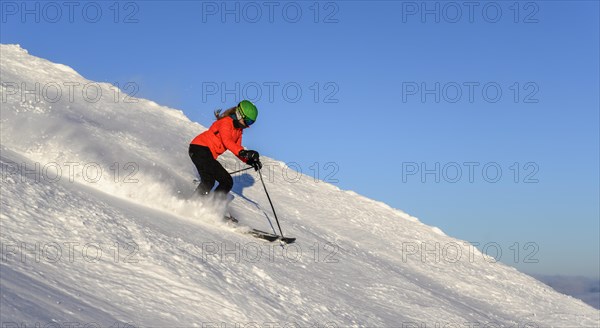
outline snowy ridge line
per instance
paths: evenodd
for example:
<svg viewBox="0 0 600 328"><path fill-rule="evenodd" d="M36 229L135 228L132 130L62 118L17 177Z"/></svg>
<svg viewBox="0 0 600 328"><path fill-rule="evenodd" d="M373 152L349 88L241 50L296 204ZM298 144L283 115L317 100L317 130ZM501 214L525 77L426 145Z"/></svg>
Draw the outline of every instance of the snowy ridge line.
<svg viewBox="0 0 600 328"><path fill-rule="evenodd" d="M285 234L299 238L296 243L283 248L260 242L223 224L219 204L203 205L185 198L193 188L194 169L187 155L187 143L204 128L178 112L140 98L136 103L116 103L103 98L94 103L79 100L70 103L64 97L55 103L40 102L5 93L4 87L0 124L2 176L0 242L3 246L0 270L2 322L40 323L93 322L108 326L117 323L133 323L141 327L201 327L203 323L294 323L305 328L329 323L341 327L395 327L417 323L422 326L460 327L467 323L499 327L599 327L598 311L573 298L564 295L506 265L487 260L468 243L446 235L399 210L311 178L291 183L276 173L267 184ZM76 73L26 53L21 47L0 45L0 80L35 86L35 81L62 81L89 82ZM23 172L23 167L12 163L96 163L107 173L114 163L137 163L136 183L123 183L106 174L96 183L86 182L82 175L56 181ZM269 231L267 216L271 215L266 197L256 175L249 171L234 187L235 195L229 209L242 225ZM23 261L13 243L25 242L29 253L34 245L77 243L77 254L72 263L67 256L52 262L52 248L37 262L30 252ZM87 254L79 254L84 245L99 245L103 256L96 259L93 246ZM218 159L233 168L238 161L230 154ZM126 245L134 245L134 261L126 261L132 250ZM259 260L252 257L260 249L264 253ZM115 259L115 243L121 247Z"/></svg>

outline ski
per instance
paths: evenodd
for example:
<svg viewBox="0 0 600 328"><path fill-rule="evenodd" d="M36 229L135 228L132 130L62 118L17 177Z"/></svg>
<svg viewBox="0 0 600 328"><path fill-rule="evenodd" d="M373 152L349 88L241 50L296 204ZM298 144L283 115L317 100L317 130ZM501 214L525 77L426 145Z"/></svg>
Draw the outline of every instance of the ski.
<svg viewBox="0 0 600 328"><path fill-rule="evenodd" d="M239 221L234 217L230 215L225 215L224 218L225 221L228 222L235 224L239 223Z"/></svg>
<svg viewBox="0 0 600 328"><path fill-rule="evenodd" d="M295 242L296 238L292 237L281 237L281 236L256 229L251 229L246 233L251 235L254 237L266 240L272 242L277 241L275 240L280 240L285 243L289 244Z"/></svg>
<svg viewBox="0 0 600 328"><path fill-rule="evenodd" d="M243 233L248 234L254 237L272 242L280 240L285 243L289 244L295 242L296 238L292 237L282 237L276 234L271 233L256 229L251 229ZM233 223L234 225L239 222L236 218L230 215L227 215L223 217L225 221Z"/></svg>

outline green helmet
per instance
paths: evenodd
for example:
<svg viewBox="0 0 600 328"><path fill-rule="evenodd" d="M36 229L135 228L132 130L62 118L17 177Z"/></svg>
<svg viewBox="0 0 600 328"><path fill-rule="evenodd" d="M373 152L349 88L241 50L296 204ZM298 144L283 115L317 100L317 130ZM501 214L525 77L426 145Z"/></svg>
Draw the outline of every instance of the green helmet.
<svg viewBox="0 0 600 328"><path fill-rule="evenodd" d="M238 109L243 118L252 121L252 123L256 121L258 115L258 111L256 106L250 101L246 100L242 100L238 105Z"/></svg>

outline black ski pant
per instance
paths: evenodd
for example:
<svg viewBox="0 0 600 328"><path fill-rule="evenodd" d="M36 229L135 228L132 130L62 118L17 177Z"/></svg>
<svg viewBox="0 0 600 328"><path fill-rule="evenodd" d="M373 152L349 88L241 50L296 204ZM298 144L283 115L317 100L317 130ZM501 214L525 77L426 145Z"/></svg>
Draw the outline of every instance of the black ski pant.
<svg viewBox="0 0 600 328"><path fill-rule="evenodd" d="M215 184L215 180L220 183L215 190L215 193L226 195L233 188L233 180L231 176L219 162L213 157L212 153L208 147L192 144L190 144L189 151L189 155L197 170L200 176L201 182L195 191L200 195L206 195L211 191Z"/></svg>

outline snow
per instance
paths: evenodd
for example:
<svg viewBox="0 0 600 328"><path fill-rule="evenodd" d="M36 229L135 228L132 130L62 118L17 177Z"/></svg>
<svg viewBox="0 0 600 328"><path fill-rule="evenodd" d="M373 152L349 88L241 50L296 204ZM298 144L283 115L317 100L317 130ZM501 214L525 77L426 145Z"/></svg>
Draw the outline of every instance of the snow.
<svg viewBox="0 0 600 328"><path fill-rule="evenodd" d="M30 55L18 45L0 45L2 107L0 117L2 181L1 199L1 317L2 327L29 327L75 323L100 326L237 327L348 327L437 327L598 327L600 312L580 301L558 293L534 279L488 257L463 240L455 239L407 214L381 203L304 175L292 182L284 176L285 164L265 157L264 177L286 235L297 237L297 243L285 246L264 242L243 234L220 220L224 204L199 202L186 199L194 187L195 171L186 151L190 139L205 128L189 120L181 111L164 107L148 100L132 98L109 84L89 81L70 68ZM273 217L257 173L249 172L235 179L235 196L229 209L246 226L272 231L267 217ZM229 153L219 158L230 171L241 167L238 161ZM96 90L101 90L101 98L93 98ZM88 97L81 95L87 85ZM58 88L63 96L55 97Z"/></svg>

